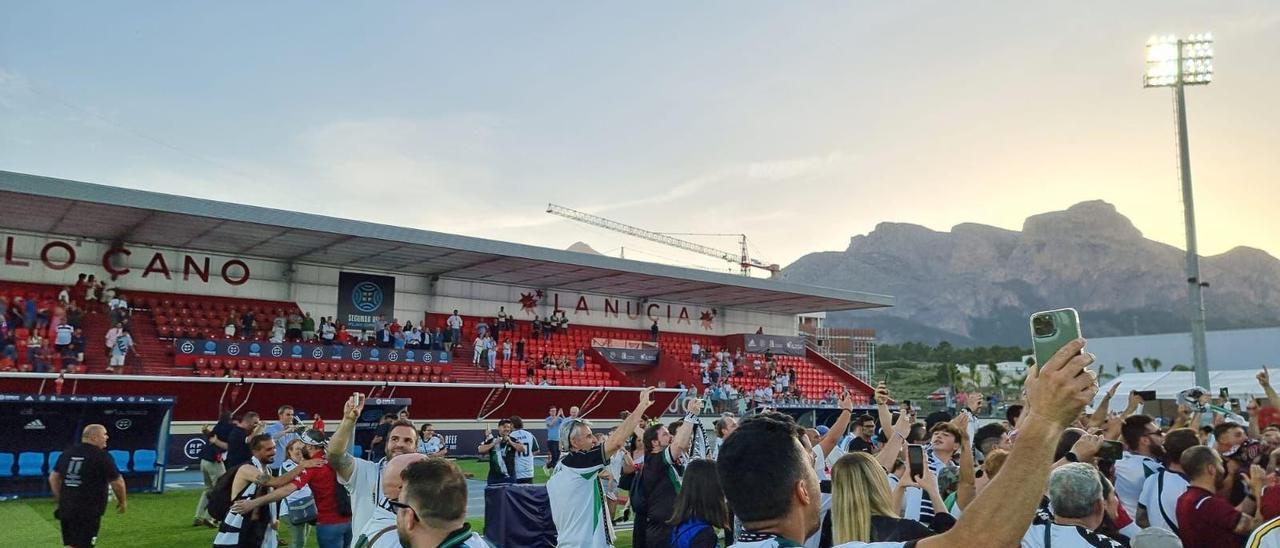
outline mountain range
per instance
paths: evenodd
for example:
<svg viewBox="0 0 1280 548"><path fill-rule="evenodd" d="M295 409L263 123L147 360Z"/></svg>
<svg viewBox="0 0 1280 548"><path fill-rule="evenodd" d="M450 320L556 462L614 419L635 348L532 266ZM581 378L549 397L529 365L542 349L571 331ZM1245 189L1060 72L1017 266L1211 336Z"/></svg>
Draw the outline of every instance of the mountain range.
<svg viewBox="0 0 1280 548"><path fill-rule="evenodd" d="M889 309L829 313L827 326L875 327L882 342L912 341L935 343L945 340L954 345L1029 345L1028 316L1035 311L1066 307L1079 309L1084 336L1096 337L1188 331L1185 251L1148 239L1110 203L1088 200L1064 210L1030 216L1019 231L966 222L945 233L914 224L883 222L868 234L852 237L846 250L809 253L782 270L781 279L805 284L894 295L897 305ZM1237 247L1221 254L1201 258L1201 279L1211 284L1204 292L1208 329L1280 326L1280 261L1260 249Z"/></svg>

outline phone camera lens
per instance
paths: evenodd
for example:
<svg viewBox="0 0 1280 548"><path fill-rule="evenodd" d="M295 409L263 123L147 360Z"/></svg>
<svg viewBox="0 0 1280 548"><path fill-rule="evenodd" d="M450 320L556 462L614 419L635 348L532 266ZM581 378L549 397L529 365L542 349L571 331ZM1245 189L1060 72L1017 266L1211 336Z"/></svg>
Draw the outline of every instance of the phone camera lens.
<svg viewBox="0 0 1280 548"><path fill-rule="evenodd" d="M1050 337L1056 333L1056 328L1052 316L1046 315L1040 315L1034 317L1032 321L1033 331L1036 337Z"/></svg>

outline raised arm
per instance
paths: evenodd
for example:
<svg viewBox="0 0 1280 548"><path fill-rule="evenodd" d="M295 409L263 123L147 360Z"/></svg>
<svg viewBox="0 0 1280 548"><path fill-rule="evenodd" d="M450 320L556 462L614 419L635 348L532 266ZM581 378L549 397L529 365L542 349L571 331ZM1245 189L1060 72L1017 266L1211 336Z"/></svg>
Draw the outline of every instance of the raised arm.
<svg viewBox="0 0 1280 548"><path fill-rule="evenodd" d="M604 448L606 458L610 457L624 446L629 438L640 425L646 411L653 404L652 393L654 389L650 386L641 390L637 405L619 427L614 430L605 441ZM562 448L563 451L570 448Z"/></svg>
<svg viewBox="0 0 1280 548"><path fill-rule="evenodd" d="M838 442L844 436L851 418L853 403L851 396L847 393L842 395L839 404L841 411L837 419L828 431L819 441L822 450L824 455L830 455Z"/></svg>
<svg viewBox="0 0 1280 548"><path fill-rule="evenodd" d="M1042 367L1033 366L1028 373L1026 386L1029 414L1024 413L1013 449L1001 472L970 504L954 528L944 534L919 540L919 548L939 548L951 546L1016 546L1031 524L1035 513L1046 486L1054 449L1061 434L1069 424L1075 421L1084 405L1091 401L1097 390L1096 380L1085 369L1093 360L1092 354L1082 353L1083 340L1076 340L1065 345Z"/></svg>
<svg viewBox="0 0 1280 548"><path fill-rule="evenodd" d="M1269 382L1269 370L1267 366L1263 366L1263 369L1257 375L1258 382L1265 392L1268 399L1267 405L1280 410L1280 398Z"/></svg>
<svg viewBox="0 0 1280 548"><path fill-rule="evenodd" d="M686 414L683 422L677 432L673 433L673 439L668 449L671 455L675 458L680 458L681 455L688 453L692 443L692 437L695 423L699 420L699 416L703 407L703 400L700 398L689 400L686 409Z"/></svg>
<svg viewBox="0 0 1280 548"><path fill-rule="evenodd" d="M956 501L956 506L963 510L973 499L976 495L976 483L974 451L970 440L964 439L960 445L959 474ZM969 416L961 413L953 421L967 439L969 435L968 430Z"/></svg>
<svg viewBox="0 0 1280 548"><path fill-rule="evenodd" d="M326 451L328 462L342 482L348 481L354 469L354 460L349 450L357 421L365 405L364 394L354 392L344 405L343 418L331 439Z"/></svg>
<svg viewBox="0 0 1280 548"><path fill-rule="evenodd" d="M1108 416L1111 401L1119 386L1123 383L1117 382L1110 387L1101 400L1094 412L1090 417L1089 423L1090 427L1097 427L1101 426L1105 423Z"/></svg>

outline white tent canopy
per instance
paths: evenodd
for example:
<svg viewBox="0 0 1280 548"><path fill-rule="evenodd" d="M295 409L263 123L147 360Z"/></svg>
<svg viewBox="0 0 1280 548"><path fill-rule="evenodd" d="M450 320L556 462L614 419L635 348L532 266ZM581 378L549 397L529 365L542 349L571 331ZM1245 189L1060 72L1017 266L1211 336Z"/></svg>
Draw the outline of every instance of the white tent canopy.
<svg viewBox="0 0 1280 548"><path fill-rule="evenodd" d="M1195 386L1194 372L1155 372L1153 373L1131 373L1122 375L1103 384L1093 403L1094 407L1099 404L1103 395L1116 383L1122 383L1109 406L1112 411L1123 411L1127 404L1127 395L1132 390L1155 390L1157 399L1166 400L1174 399L1180 391ZM1250 396L1265 397L1265 393L1256 379L1257 370L1230 370L1226 371L1209 371L1212 393L1216 396L1220 388L1226 387L1232 397L1246 398Z"/></svg>

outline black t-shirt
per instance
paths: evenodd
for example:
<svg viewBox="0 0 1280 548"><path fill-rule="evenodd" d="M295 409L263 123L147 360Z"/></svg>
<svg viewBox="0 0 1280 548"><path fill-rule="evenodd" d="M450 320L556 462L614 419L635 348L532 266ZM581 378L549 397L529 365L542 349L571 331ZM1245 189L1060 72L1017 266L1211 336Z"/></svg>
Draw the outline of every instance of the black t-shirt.
<svg viewBox="0 0 1280 548"><path fill-rule="evenodd" d="M247 441L248 431L237 426L231 425L227 432L227 438L218 437L227 443L227 448L224 460L227 470L231 470L249 461L252 455Z"/></svg>
<svg viewBox="0 0 1280 548"><path fill-rule="evenodd" d="M671 526L667 524L673 513L677 495L677 483L683 472L683 466L673 462L668 449L664 449L660 453L647 455L641 472L644 511L646 515L646 542L649 547L664 547L669 545L671 536Z"/></svg>
<svg viewBox="0 0 1280 548"><path fill-rule="evenodd" d="M846 452L851 453L857 452L874 453L874 445L869 441L864 440L860 437L856 437L848 444L848 448Z"/></svg>
<svg viewBox="0 0 1280 548"><path fill-rule="evenodd" d="M113 459L106 451L90 444L82 443L70 448L61 455L55 465L55 470L61 474L62 480L59 509L85 513L89 515L100 515L105 511L107 502L107 488L109 483L119 478L120 474Z"/></svg>
<svg viewBox="0 0 1280 548"><path fill-rule="evenodd" d="M504 443L499 436L493 436L484 443L493 445L488 455L489 459L489 479L494 480L511 479L515 477L515 460L516 452L514 448ZM507 472L504 476L498 463L500 458Z"/></svg>
<svg viewBox="0 0 1280 548"><path fill-rule="evenodd" d="M211 434L223 442L229 444L228 436L230 438L234 425L229 421L220 421L211 429ZM218 458L224 451L209 440L207 442L200 452L199 458L211 462L217 462Z"/></svg>

